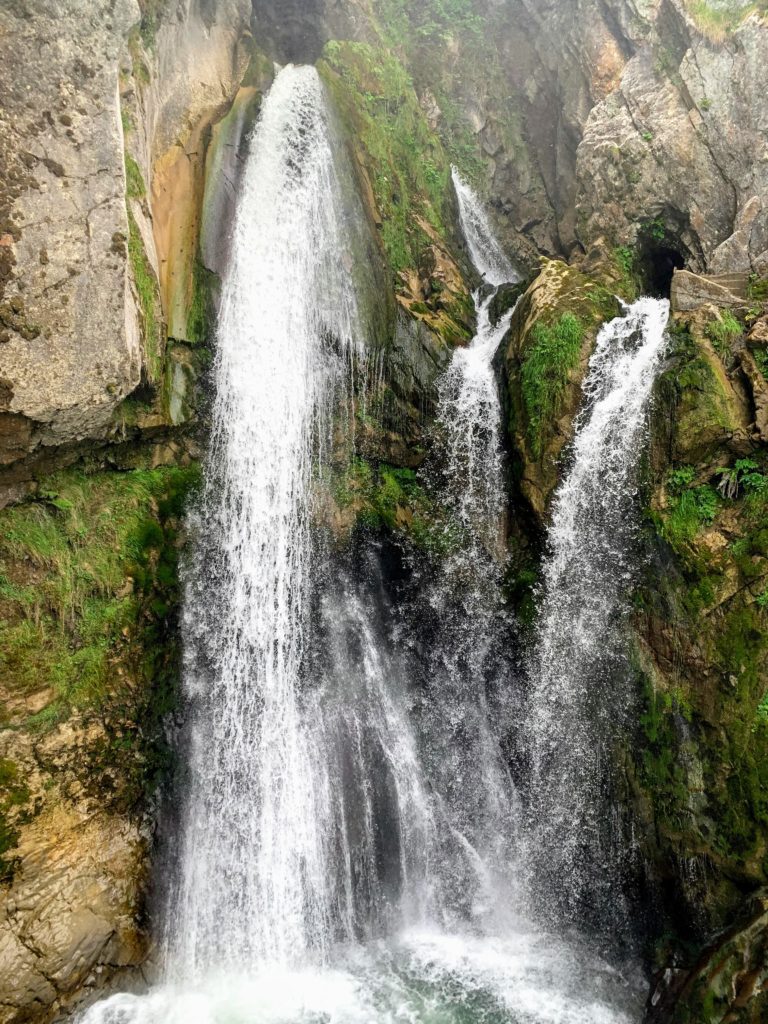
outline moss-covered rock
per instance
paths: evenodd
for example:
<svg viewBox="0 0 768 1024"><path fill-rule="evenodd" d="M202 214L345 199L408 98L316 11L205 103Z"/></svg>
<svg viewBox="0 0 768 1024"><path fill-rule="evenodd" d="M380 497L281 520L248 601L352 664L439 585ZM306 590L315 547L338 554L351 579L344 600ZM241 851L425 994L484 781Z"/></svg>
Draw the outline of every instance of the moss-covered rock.
<svg viewBox="0 0 768 1024"><path fill-rule="evenodd" d="M641 692L639 730L630 747L639 818L645 821L642 843L662 892L660 933L665 930L670 948L660 956L661 965L675 963L682 973L659 1005L673 1021L759 1020L762 1009L751 981L765 971L765 951L734 936L717 939L697 964L702 941L733 925L743 913L744 897L768 883L768 577L768 452L755 428L755 407L751 387L740 368L745 326L732 313L709 306L679 315L673 329L668 363L658 382L652 418L646 537L648 556L646 577L636 595L636 649Z"/></svg>
<svg viewBox="0 0 768 1024"><path fill-rule="evenodd" d="M393 51L364 43L332 41L326 45L319 68L346 127L361 175L363 196L378 231L399 304L451 345L470 339L473 311L468 290L452 250L457 247L456 222L448 159L438 135L430 128L408 72Z"/></svg>
<svg viewBox="0 0 768 1024"><path fill-rule="evenodd" d="M602 283L557 260L547 260L521 299L513 316L503 355L509 435L514 449L515 485L540 522L545 515L548 502L559 476L558 459L572 432L572 423L580 402L582 381L599 327L620 312L620 304Z"/></svg>
<svg viewBox="0 0 768 1024"><path fill-rule="evenodd" d="M0 875L0 982L7 1021L27 1012L29 1003L66 1005L96 967L100 973L142 962L147 945L140 921L148 874L146 813L171 763L164 722L175 701L179 666L177 619L181 512L199 473L192 467L115 472L66 471L48 479L35 500L0 512Z"/></svg>

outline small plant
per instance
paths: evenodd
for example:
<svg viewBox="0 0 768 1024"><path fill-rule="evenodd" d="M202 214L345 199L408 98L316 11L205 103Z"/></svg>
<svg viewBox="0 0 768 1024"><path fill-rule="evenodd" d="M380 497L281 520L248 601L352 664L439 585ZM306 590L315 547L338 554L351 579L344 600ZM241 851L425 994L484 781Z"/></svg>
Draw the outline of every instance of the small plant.
<svg viewBox="0 0 768 1024"><path fill-rule="evenodd" d="M712 106L712 100L707 97L703 97L699 104L699 108L703 111L706 112L710 110Z"/></svg>
<svg viewBox="0 0 768 1024"><path fill-rule="evenodd" d="M729 310L725 310L720 313L720 318L709 323L706 328L706 334L712 343L718 355L722 358L730 356L733 342L742 336L742 326L733 314Z"/></svg>
<svg viewBox="0 0 768 1024"><path fill-rule="evenodd" d="M634 270L635 258L634 250L626 246L620 246L613 251L617 262L623 271L627 274L631 274Z"/></svg>
<svg viewBox="0 0 768 1024"><path fill-rule="evenodd" d="M763 278L753 272L749 277L747 288L748 297L759 302L763 302L768 301L768 278Z"/></svg>
<svg viewBox="0 0 768 1024"><path fill-rule="evenodd" d="M654 136L653 132L649 131L644 131L642 137L646 142L650 142L653 140Z"/></svg>
<svg viewBox="0 0 768 1024"><path fill-rule="evenodd" d="M695 472L692 466L683 466L668 472L667 477L667 486L671 493L678 494L688 488L694 479Z"/></svg>
<svg viewBox="0 0 768 1024"><path fill-rule="evenodd" d="M733 501L743 489L758 494L768 494L768 477L760 471L758 463L751 459L740 459L731 467L721 467L716 471L720 476L718 489L723 497Z"/></svg>
<svg viewBox="0 0 768 1024"><path fill-rule="evenodd" d="M708 484L692 487L696 471L690 466L682 466L667 473L666 484L669 494L666 516L663 523L662 533L674 547L692 541L701 527L710 524L716 517L720 500L717 491Z"/></svg>
<svg viewBox="0 0 768 1024"><path fill-rule="evenodd" d="M663 220L659 215L651 220L645 221L642 226L644 233L653 241L659 243L663 242L666 238L667 234L667 230Z"/></svg>

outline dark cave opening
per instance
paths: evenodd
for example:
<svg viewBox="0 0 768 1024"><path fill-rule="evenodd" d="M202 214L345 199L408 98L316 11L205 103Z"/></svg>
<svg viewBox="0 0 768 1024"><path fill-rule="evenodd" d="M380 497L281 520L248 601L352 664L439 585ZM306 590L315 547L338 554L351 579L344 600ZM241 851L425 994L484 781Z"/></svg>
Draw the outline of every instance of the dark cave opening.
<svg viewBox="0 0 768 1024"><path fill-rule="evenodd" d="M682 269L685 265L685 257L676 249L666 244L651 247L641 256L645 288L649 295L659 298L669 298L673 274L676 269Z"/></svg>

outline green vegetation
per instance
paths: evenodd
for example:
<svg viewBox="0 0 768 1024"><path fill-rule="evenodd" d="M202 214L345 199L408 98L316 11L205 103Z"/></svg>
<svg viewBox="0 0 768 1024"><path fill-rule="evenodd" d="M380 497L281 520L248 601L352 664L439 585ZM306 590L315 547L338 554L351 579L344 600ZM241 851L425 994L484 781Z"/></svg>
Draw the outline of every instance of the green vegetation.
<svg viewBox="0 0 768 1024"><path fill-rule="evenodd" d="M735 29L741 24L748 15L761 8L761 3L745 3L741 0L721 0L717 3L712 3L707 0L685 0L685 6L692 19L701 32L713 42L722 42Z"/></svg>
<svg viewBox="0 0 768 1024"><path fill-rule="evenodd" d="M741 325L730 310L722 310L718 319L711 321L706 328L706 333L717 353L722 359L727 360L732 355L732 343L743 335L743 330Z"/></svg>
<svg viewBox="0 0 768 1024"><path fill-rule="evenodd" d="M31 811L26 805L30 802L30 790L19 776L18 766L9 758L0 758L0 884L9 880L15 871L17 861L12 852L19 839L18 825L29 819Z"/></svg>
<svg viewBox="0 0 768 1024"><path fill-rule="evenodd" d="M215 317L213 298L213 291L216 275L207 269L198 258L194 262L192 288L192 297L187 316L187 328L188 338L191 343L204 345L212 341Z"/></svg>
<svg viewBox="0 0 768 1024"><path fill-rule="evenodd" d="M539 323L534 326L530 344L524 355L521 373L522 396L526 415L528 440L535 457L541 457L543 433L552 423L560 410L570 373L578 362L584 335L584 327L582 321L572 313L566 312L553 324L549 326Z"/></svg>
<svg viewBox="0 0 768 1024"><path fill-rule="evenodd" d="M143 45L148 49L153 49L155 45L157 32L167 0L139 0L139 5L141 16L138 28Z"/></svg>
<svg viewBox="0 0 768 1024"><path fill-rule="evenodd" d="M477 13L474 0L430 0L414 5L411 0L378 0L377 7L379 14L382 37L387 44L396 49L404 49L426 45L437 46L448 43L457 38L479 41L483 35L485 24L484 17Z"/></svg>
<svg viewBox="0 0 768 1024"><path fill-rule="evenodd" d="M654 242L659 243L663 242L667 236L667 229L664 221L662 217L658 216L652 219L644 221L641 225L641 233Z"/></svg>
<svg viewBox="0 0 768 1024"><path fill-rule="evenodd" d="M661 534L676 550L691 542L703 527L712 523L716 517L720 502L717 491L709 485L691 486L694 475L694 468L687 466L673 470L668 474L667 481L669 497L665 514L661 527Z"/></svg>
<svg viewBox="0 0 768 1024"><path fill-rule="evenodd" d="M142 174L138 164L132 156L126 152L125 157L126 183L126 195L130 198L143 198L146 194L146 189Z"/></svg>
<svg viewBox="0 0 768 1024"><path fill-rule="evenodd" d="M396 272L418 266L422 250L429 242L428 229L444 234L444 204L448 192L449 166L439 138L430 130L419 104L410 76L398 59L389 52L363 43L331 42L326 45L321 69L337 95L341 108L354 126L368 157L369 171L377 207L382 219L382 236L391 267ZM426 228L417 223L420 216L426 224Z"/></svg>
<svg viewBox="0 0 768 1024"><path fill-rule="evenodd" d="M762 278L756 274L752 273L749 278L747 289L748 297L752 300L759 302L768 302L768 278Z"/></svg>
<svg viewBox="0 0 768 1024"><path fill-rule="evenodd" d="M458 527L448 519L419 480L414 470L381 463L375 466L364 459L356 458L335 479L333 485L333 498L340 509L354 509L356 524L373 531L385 529L410 541L418 548L433 554L445 554L458 543Z"/></svg>
<svg viewBox="0 0 768 1024"><path fill-rule="evenodd" d="M129 228L128 251L134 282L138 296L146 371L150 383L155 384L159 381L162 371L162 340L161 335L162 325L157 281L146 254L139 230L133 215L129 209L128 214Z"/></svg>
<svg viewBox="0 0 768 1024"><path fill-rule="evenodd" d="M617 290L626 300L633 300L641 291L641 272L637 250L628 246L619 246L613 250L613 259L618 272Z"/></svg>
<svg viewBox="0 0 768 1024"><path fill-rule="evenodd" d="M67 471L51 478L38 500L2 511L0 523L0 673L19 697L43 690L48 700L43 710L19 724L29 730L47 730L68 717L83 725L98 724L84 748L72 748L70 770L102 802L128 809L136 805L153 786L168 757L163 741L162 718L174 701L178 655L174 624L178 593L177 570L179 517L199 471L173 468L123 473Z"/></svg>

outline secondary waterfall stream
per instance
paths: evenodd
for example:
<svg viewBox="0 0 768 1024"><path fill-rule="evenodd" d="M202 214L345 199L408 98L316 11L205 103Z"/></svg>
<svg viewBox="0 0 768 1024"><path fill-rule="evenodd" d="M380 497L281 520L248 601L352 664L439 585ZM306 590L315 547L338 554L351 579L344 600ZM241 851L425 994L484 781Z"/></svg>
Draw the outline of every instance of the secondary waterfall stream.
<svg viewBox="0 0 768 1024"><path fill-rule="evenodd" d="M637 524L637 478L651 392L664 349L669 303L644 297L600 330L584 384L583 406L576 420L570 467L556 493L548 537L538 631L531 659L532 691L528 725L531 738L533 810L525 860L534 877L533 892L540 909L538 916L561 922L607 917L617 929L623 921L620 883L622 852L613 815L610 771L616 742L631 710L632 695L619 626L634 577L632 540Z"/></svg>
<svg viewBox="0 0 768 1024"><path fill-rule="evenodd" d="M563 774L590 767L587 729L573 762L558 761L566 714L579 714L591 643L603 644L624 589L623 533L602 536L628 513L648 396L667 318L663 305L646 299L600 333L568 473L556 499L532 692L535 796L527 813L547 819L532 831L506 768L502 740L515 681L508 669L501 557L504 493L499 401L492 360L512 313L491 324L491 295L477 292L477 337L457 353L439 385L439 494L460 539L421 594L426 616L438 626L421 648L390 604L375 543L353 566L337 563L312 536L313 479L332 442L332 423L350 406L356 367L367 355L353 272L359 208L344 195L349 173L321 81L313 68L288 66L277 75L250 142L218 321L213 426L203 497L191 523L197 542L187 571L185 615L185 726L180 752L185 760L177 845L160 946L161 982L144 995L117 994L86 1011L87 1024L469 1024L628 1024L639 1019L638 991L577 939L564 940L530 901L555 899L524 836L538 836L556 863L572 864L572 828L590 828L592 788L580 788L578 824L567 830L564 803L574 798ZM463 230L476 268L493 288L515 277L471 188L453 173ZM585 637L582 647L557 648L578 622ZM580 659L561 675L559 658ZM604 471L610 484L600 493L597 482ZM577 569L581 590L569 584Z"/></svg>

